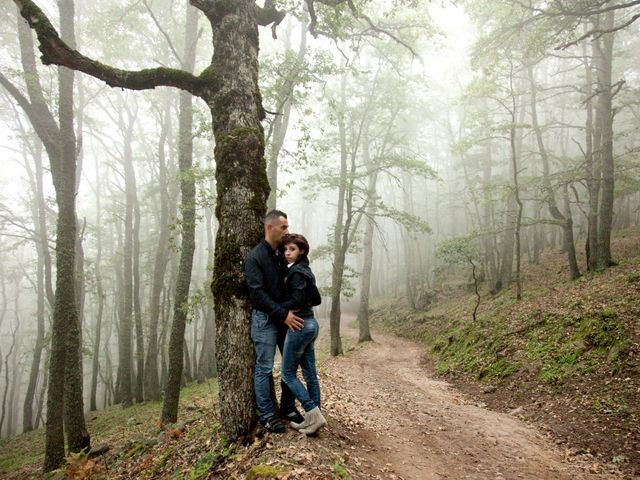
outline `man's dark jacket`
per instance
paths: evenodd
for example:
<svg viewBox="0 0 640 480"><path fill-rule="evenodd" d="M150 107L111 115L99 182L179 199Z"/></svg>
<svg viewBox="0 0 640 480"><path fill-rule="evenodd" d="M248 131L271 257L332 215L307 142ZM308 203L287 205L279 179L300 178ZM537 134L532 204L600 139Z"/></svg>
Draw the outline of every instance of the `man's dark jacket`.
<svg viewBox="0 0 640 480"><path fill-rule="evenodd" d="M283 322L288 314L288 310L280 305L284 300L284 270L286 266L282 257L280 257L264 238L258 245L251 250L245 259L245 270L250 302L253 308L267 314L275 321Z"/></svg>

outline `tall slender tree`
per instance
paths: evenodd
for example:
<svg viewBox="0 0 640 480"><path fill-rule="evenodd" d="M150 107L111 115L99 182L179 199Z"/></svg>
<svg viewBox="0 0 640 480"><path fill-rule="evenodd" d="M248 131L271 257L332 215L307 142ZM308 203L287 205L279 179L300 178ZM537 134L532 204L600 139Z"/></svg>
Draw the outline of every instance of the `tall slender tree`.
<svg viewBox="0 0 640 480"><path fill-rule="evenodd" d="M174 304L173 319L169 344L169 355L168 376L163 403L161 421L171 423L177 420L180 389L182 382L184 367L185 341L185 332L187 317L186 305L188 298L192 274L193 258L195 250L196 206L196 193L195 176L193 170L193 116L192 97L189 92L181 91L179 102L178 150L179 178L181 194L181 243L180 258ZM197 33L198 13L195 8L187 5L187 19L185 29L185 50L183 56L183 68L190 73L194 69Z"/></svg>
<svg viewBox="0 0 640 480"><path fill-rule="evenodd" d="M41 88L35 62L31 33L21 19L18 23L22 62L25 73L28 99L1 74L0 81L26 113L44 145L49 157L58 208L56 251L56 283L49 365L47 408L47 426L45 436L45 470L55 469L63 462L65 453L64 440L65 429L70 451L78 451L89 446L90 438L85 426L82 393L80 327L75 286L75 253L77 234L77 222L75 210L76 180L76 145L74 128L73 95L74 72L67 68L59 68L58 75L59 103L58 108L59 124L55 121ZM73 1L61 0L59 4L61 23L61 36L59 40L72 49L75 45Z"/></svg>

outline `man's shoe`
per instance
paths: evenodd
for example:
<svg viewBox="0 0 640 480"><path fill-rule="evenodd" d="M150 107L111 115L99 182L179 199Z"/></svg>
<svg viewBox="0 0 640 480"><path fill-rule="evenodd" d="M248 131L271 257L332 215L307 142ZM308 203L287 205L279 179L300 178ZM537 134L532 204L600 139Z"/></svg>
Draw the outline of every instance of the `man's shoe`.
<svg viewBox="0 0 640 480"><path fill-rule="evenodd" d="M304 420L308 422L308 426L300 429L299 431L306 434L310 436L315 434L319 429L323 427L327 424L326 420L318 407L317 407L307 412Z"/></svg>
<svg viewBox="0 0 640 480"><path fill-rule="evenodd" d="M265 419L260 420L265 429L269 432L274 433L284 433L286 430L285 426L281 422L277 416L273 415Z"/></svg>
<svg viewBox="0 0 640 480"><path fill-rule="evenodd" d="M293 410L285 414L283 414L283 418L288 421L292 423L299 424L303 422L304 418L297 409L294 408Z"/></svg>

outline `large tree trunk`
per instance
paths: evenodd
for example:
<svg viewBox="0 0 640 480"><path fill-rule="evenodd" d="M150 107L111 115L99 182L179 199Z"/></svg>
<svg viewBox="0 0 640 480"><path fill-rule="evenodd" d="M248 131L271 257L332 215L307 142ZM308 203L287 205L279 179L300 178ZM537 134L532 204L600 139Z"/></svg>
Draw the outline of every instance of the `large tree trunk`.
<svg viewBox="0 0 640 480"><path fill-rule="evenodd" d="M187 313L184 308L188 300L195 247L195 232L196 220L195 211L196 193L195 178L192 171L193 153L193 120L192 95L183 90L180 94L179 130L179 171L181 195L182 241L174 304L173 322L170 334L168 376L163 405L161 421L165 423L172 423L177 421L179 398L183 372L185 336ZM194 8L187 6L184 66L187 71L192 71L195 63L195 45L196 47L198 13Z"/></svg>
<svg viewBox="0 0 640 480"><path fill-rule="evenodd" d="M256 422L253 377L255 358L250 336L249 307L246 291L243 262L250 249L258 243L263 234L263 221L269 189L264 158L264 139L261 121L264 116L258 84L258 30L254 0L240 0L235 2L217 2L215 11L208 15L213 27L213 84L219 87L213 95L212 114L215 139L216 177L217 191L216 214L219 224L216 240L214 274L212 284L215 308L216 328L216 358L219 375L221 431L230 440L247 439Z"/></svg>

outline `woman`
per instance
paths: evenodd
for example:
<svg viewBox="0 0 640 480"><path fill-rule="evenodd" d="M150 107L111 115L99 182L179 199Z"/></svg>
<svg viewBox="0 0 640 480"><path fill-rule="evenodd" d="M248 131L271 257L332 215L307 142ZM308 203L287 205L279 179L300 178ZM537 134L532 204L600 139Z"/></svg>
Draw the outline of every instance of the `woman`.
<svg viewBox="0 0 640 480"><path fill-rule="evenodd" d="M313 435L327 423L320 409L320 389L316 368L314 344L318 334L319 326L311 307L320 304L321 300L308 260L309 244L305 237L299 234L288 234L283 237L280 245L288 265L285 282L286 301L281 305L287 309L296 311L296 315L304 319L304 327L298 331L288 330L282 354L282 379L300 402L305 411L304 421L300 423L290 422L292 427L308 435ZM296 375L298 366L301 366L307 387L303 385Z"/></svg>

